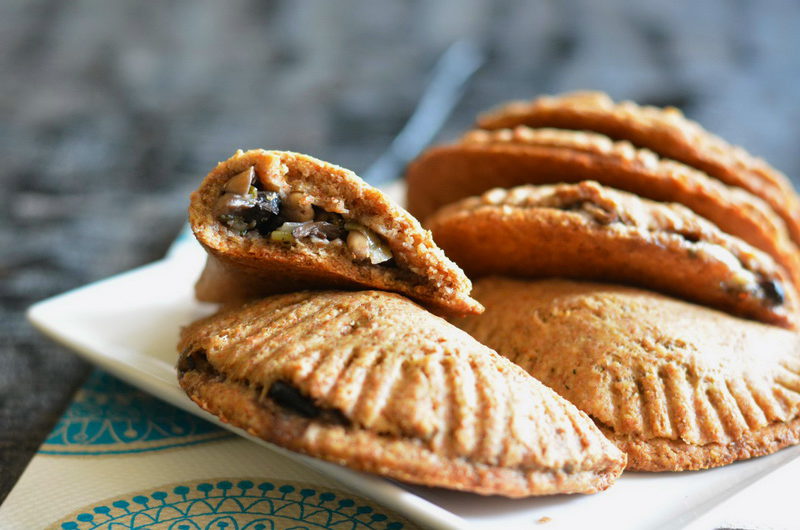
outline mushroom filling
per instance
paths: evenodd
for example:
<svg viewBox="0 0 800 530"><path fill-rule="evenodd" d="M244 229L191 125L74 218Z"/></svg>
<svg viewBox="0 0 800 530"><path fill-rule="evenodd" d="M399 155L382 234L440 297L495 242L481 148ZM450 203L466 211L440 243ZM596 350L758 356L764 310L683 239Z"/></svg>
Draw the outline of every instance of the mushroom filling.
<svg viewBox="0 0 800 530"><path fill-rule="evenodd" d="M754 273L748 270L745 270L735 275L733 281L727 283L723 287L730 293L741 296L744 294L756 297L765 307L776 307L784 304L785 300L785 294L783 286L781 282L775 279L765 277L758 273Z"/></svg>
<svg viewBox="0 0 800 530"><path fill-rule="evenodd" d="M300 192L292 192L282 195L277 192L264 190L253 166L229 178L214 207L214 216L224 225L243 236L253 231L272 241L292 244L300 242L326 243L339 240L345 245L354 261L390 265L393 255L387 244L372 230L339 214L326 211L312 204L310 197Z"/></svg>
<svg viewBox="0 0 800 530"><path fill-rule="evenodd" d="M728 292L739 295L744 294L756 297L767 307L775 307L785 304L785 290L780 280L766 275L758 270L758 265L747 259L743 259L721 245L702 240L702 235L698 233L676 230L668 231L682 238L688 243L690 256L696 257L702 255L706 256L726 264L733 272L734 276L731 281L723 285Z"/></svg>
<svg viewBox="0 0 800 530"><path fill-rule="evenodd" d="M340 410L332 408L323 408L316 405L312 399L301 392L298 388L282 380L277 380L271 384L266 393L266 397L280 407L305 418L321 420L330 423L349 425L349 421ZM188 349L181 354L178 364L178 371L180 376L192 371L204 374L216 380L222 381L228 379L225 375L217 370L208 360L206 351L202 349L192 350ZM247 386L254 387L263 400L264 399L263 386L251 384Z"/></svg>
<svg viewBox="0 0 800 530"><path fill-rule="evenodd" d="M192 371L196 371L216 378L222 375L208 362L206 351L202 349L192 351L188 350L182 352L177 366L178 372L181 376L187 372Z"/></svg>
<svg viewBox="0 0 800 530"><path fill-rule="evenodd" d="M773 306L782 305L785 300L785 295L783 286L779 281L772 279L762 279L759 283L759 285L766 301Z"/></svg>
<svg viewBox="0 0 800 530"><path fill-rule="evenodd" d="M312 398L304 394L297 388L291 384L281 380L277 380L271 384L267 392L267 397L279 406L305 418L314 419L318 419L330 423L349 425L349 421L340 410L332 408L323 408L314 403Z"/></svg>
<svg viewBox="0 0 800 530"><path fill-rule="evenodd" d="M282 381L275 381L270 387L266 395L280 406L291 410L301 416L309 418L315 418L320 415L322 411L319 407L315 405L311 399L301 393L298 389L291 385Z"/></svg>
<svg viewBox="0 0 800 530"><path fill-rule="evenodd" d="M744 293L759 298L763 304L769 307L779 306L785 303L785 289L779 280L767 277L754 269L726 248L718 244L703 241L700 233L688 232L684 230L664 230L683 238L689 245L690 256L695 257L704 254L727 264L734 273L734 279L723 286L727 291L737 294ZM632 226L626 219L610 209L605 208L601 205L587 200L578 200L559 204L558 209L578 213L590 220L602 225L617 223Z"/></svg>

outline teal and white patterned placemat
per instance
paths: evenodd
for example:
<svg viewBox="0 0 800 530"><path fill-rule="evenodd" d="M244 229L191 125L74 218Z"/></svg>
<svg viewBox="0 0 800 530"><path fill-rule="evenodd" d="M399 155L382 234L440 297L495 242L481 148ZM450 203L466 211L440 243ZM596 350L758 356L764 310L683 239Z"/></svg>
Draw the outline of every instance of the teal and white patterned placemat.
<svg viewBox="0 0 800 530"><path fill-rule="evenodd" d="M284 528L332 528L354 530L416 528L403 517L349 491L346 487L256 444L240 438L134 388L97 369L88 377L0 509L0 529L118 530L129 529L176 530L268 530Z"/></svg>

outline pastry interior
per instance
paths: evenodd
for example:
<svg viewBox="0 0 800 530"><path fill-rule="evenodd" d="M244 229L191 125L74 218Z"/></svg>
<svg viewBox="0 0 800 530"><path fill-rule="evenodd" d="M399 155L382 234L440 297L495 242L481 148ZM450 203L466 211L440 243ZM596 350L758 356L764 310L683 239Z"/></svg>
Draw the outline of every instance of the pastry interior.
<svg viewBox="0 0 800 530"><path fill-rule="evenodd" d="M280 190L264 179L258 178L254 166L233 175L225 182L213 207L213 215L218 222L239 235L250 239L262 237L264 241L313 247L318 251L324 251L354 262L392 268L397 266L391 250L383 238L359 222L341 213L326 210L323 206L315 206L313 197L301 191Z"/></svg>
<svg viewBox="0 0 800 530"><path fill-rule="evenodd" d="M238 153L212 171L192 196L189 218L196 237L209 253L208 265L197 284L196 293L200 300L226 303L271 294L308 289L341 288L376 288L403 293L442 313L478 313L482 307L467 296L472 286L461 270L445 256L415 218L346 169L298 153L255 150Z"/></svg>

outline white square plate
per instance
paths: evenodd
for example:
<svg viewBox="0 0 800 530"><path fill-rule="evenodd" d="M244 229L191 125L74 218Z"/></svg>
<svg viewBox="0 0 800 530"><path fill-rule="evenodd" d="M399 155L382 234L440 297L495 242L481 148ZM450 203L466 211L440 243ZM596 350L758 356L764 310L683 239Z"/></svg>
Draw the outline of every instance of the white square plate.
<svg viewBox="0 0 800 530"><path fill-rule="evenodd" d="M627 473L608 491L594 495L555 496L516 500L476 495L401 484L293 453L255 439L228 425L223 426L266 446L265 458L294 458L322 472L429 528L508 528L531 527L539 521L548 521L543 529L577 528L683 528L727 499L800 455L800 447L790 448L773 455L707 471L657 474ZM179 327L213 311L213 306L198 303L193 297L193 284L204 263L204 252L192 239L180 245L164 260L35 304L28 312L29 320L45 334L73 349L80 355L120 378L174 405L218 423L213 417L197 408L178 387L174 365Z"/></svg>

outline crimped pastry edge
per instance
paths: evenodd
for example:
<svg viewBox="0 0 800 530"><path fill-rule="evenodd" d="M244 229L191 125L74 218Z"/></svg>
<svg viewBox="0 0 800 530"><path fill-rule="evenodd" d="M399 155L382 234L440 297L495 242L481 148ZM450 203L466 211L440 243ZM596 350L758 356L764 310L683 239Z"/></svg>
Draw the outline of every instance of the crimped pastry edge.
<svg viewBox="0 0 800 530"><path fill-rule="evenodd" d="M258 402L258 396L255 391L241 384L232 384L196 371L188 371L179 376L180 385L197 405L220 418L224 422L243 429L255 436L288 449L352 468L412 483L448 488L486 495L499 495L515 498L537 495L569 493L594 493L609 488L624 469L624 462L614 462L602 473L584 471L570 473L530 469L524 472L493 466L469 463L462 459L445 459L407 439L392 440L380 435L363 430L351 429L338 425L314 425L313 421L282 411L278 407ZM384 463L387 454L400 458L402 462L400 466Z"/></svg>

